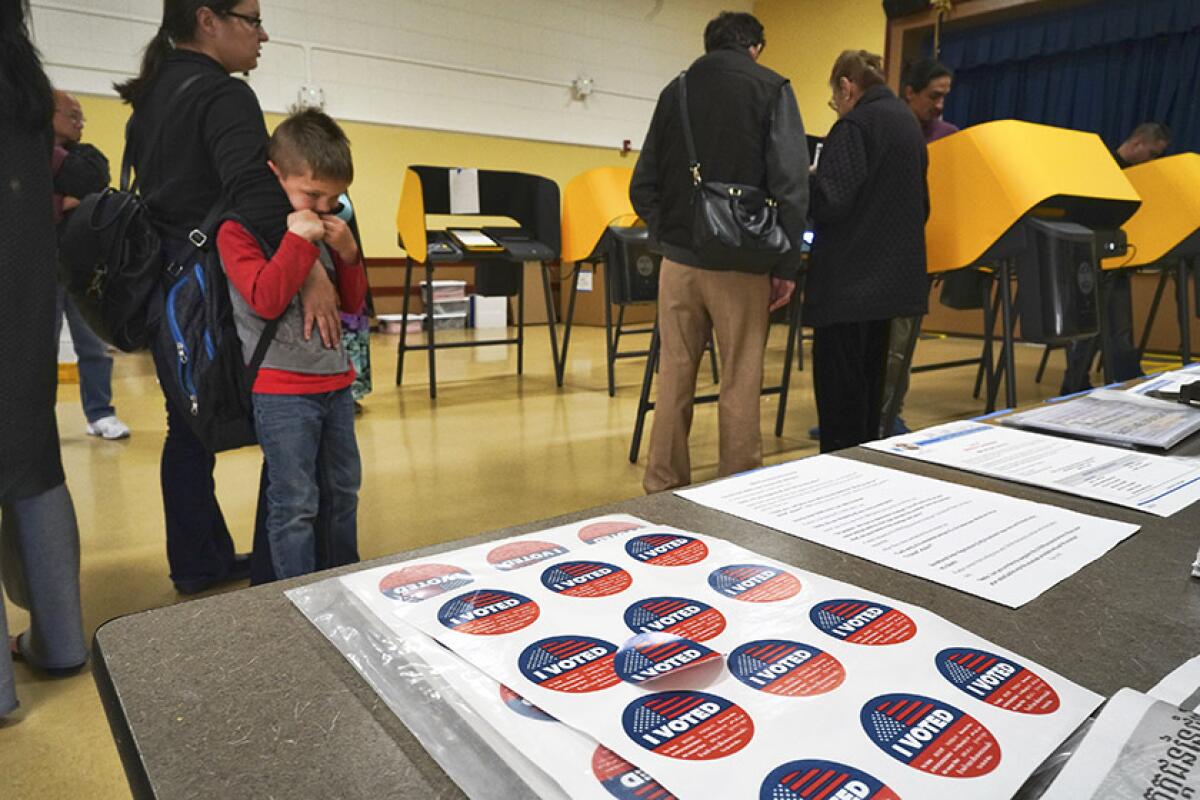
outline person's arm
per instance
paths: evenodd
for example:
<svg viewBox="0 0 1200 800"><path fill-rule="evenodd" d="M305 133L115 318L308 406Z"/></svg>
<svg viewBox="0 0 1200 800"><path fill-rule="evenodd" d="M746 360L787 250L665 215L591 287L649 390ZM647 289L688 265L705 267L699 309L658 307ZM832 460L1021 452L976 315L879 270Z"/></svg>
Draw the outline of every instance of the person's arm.
<svg viewBox="0 0 1200 800"><path fill-rule="evenodd" d="M292 210L278 180L268 167L267 158L268 136L261 107L249 86L234 78L222 84L214 94L203 117L203 139L212 164L218 174L223 194L235 212L271 247L280 247L286 228L285 221Z"/></svg>
<svg viewBox="0 0 1200 800"><path fill-rule="evenodd" d="M286 233L274 255L268 259L261 249L255 236L238 223L230 221L222 225L217 235L217 245L228 280L257 315L265 319L275 319L284 312L307 278L312 265L319 257L318 247L303 236L293 232Z"/></svg>
<svg viewBox="0 0 1200 800"><path fill-rule="evenodd" d="M658 226L661 203L661 189L659 185L659 174L657 148L658 132L665 123L663 119L664 111L663 98L661 94L632 175L629 193L631 202L636 212L645 221L652 240L658 240Z"/></svg>
<svg viewBox="0 0 1200 800"><path fill-rule="evenodd" d="M865 140L859 126L844 119L834 125L825 141L818 167L811 180L812 201L812 216L815 221L825 223L835 223L847 219L856 207L859 195L868 178L868 164Z"/></svg>
<svg viewBox="0 0 1200 800"><path fill-rule="evenodd" d="M366 291L365 267L357 241L349 224L338 217L325 214L322 219L325 234L324 239L333 257L338 290L342 310L349 313L358 313L365 301Z"/></svg>
<svg viewBox="0 0 1200 800"><path fill-rule="evenodd" d="M790 84L786 82L781 88L772 113L766 153L767 183L768 194L777 202L780 222L791 244L791 249L772 271L773 276L781 280L794 281L799 268L809 200L807 140L796 100Z"/></svg>

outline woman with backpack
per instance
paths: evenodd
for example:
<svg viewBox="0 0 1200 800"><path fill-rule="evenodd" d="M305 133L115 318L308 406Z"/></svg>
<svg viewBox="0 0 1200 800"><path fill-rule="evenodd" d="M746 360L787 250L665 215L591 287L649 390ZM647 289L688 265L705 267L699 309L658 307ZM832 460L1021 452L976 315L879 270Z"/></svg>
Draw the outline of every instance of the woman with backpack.
<svg viewBox="0 0 1200 800"><path fill-rule="evenodd" d="M0 143L0 278L0 372L9 380L0 395L0 578L10 599L30 612L31 627L10 641L0 594L0 719L17 706L11 660L20 659L41 670L54 673L76 671L87 659L79 596L79 539L74 510L65 482L55 416L57 377L57 341L55 336L56 246L51 168L53 102L51 88L28 33L29 0L0 2Z"/></svg>
<svg viewBox="0 0 1200 800"><path fill-rule="evenodd" d="M266 162L268 137L259 101L248 84L231 76L254 69L267 37L257 0L164 0L162 26L146 47L138 76L114 87L134 111L128 137L141 193L163 240L167 262L186 248L188 235L215 209L235 212L273 249L282 240L290 205ZM215 458L189 428L185 410L167 400L167 434L162 454L161 477L171 579L179 592L189 594L250 575L250 558L235 554L233 542L215 495L213 473ZM341 337L336 292L318 263L303 290L307 330L331 346ZM269 555L255 550L254 583L272 579ZM174 365L155 358L161 381L168 380Z"/></svg>

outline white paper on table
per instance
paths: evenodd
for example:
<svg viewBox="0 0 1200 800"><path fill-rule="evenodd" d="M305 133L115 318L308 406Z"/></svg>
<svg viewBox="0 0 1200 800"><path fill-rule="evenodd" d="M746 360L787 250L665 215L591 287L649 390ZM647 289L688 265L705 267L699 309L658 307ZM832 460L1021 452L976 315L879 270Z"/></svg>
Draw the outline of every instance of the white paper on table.
<svg viewBox="0 0 1200 800"><path fill-rule="evenodd" d="M1002 417L999 421L1002 425L1043 430L1123 445L1138 445L1163 449L1168 449L1200 429L1200 410L1187 405L1109 389L1098 389L1086 395L1061 402L1050 403Z"/></svg>
<svg viewBox="0 0 1200 800"><path fill-rule="evenodd" d="M478 181L478 168L452 168L448 171L449 189L450 214L480 214L479 188Z"/></svg>
<svg viewBox="0 0 1200 800"><path fill-rule="evenodd" d="M1123 391L1130 394L1143 395L1151 391L1178 392L1181 386L1200 380L1200 362L1181 369L1150 376L1144 381Z"/></svg>
<svg viewBox="0 0 1200 800"><path fill-rule="evenodd" d="M407 621L553 716L588 735L684 797L757 798L772 787L827 775L872 799L934 797L949 790L962 799L1008 797L1100 701L1097 695L925 611L840 582L796 570L727 542L627 518L601 518L340 578L357 596L388 599L391 610L384 623ZM615 652L628 637L647 630L677 634L724 655L725 659L644 683L621 682Z"/></svg>
<svg viewBox="0 0 1200 800"><path fill-rule="evenodd" d="M1111 698L1059 775L1040 800L1121 800L1125 799L1167 800L1200 796L1200 717L1126 687Z"/></svg>
<svg viewBox="0 0 1200 800"><path fill-rule="evenodd" d="M1143 453L1087 442L1070 440L970 421L947 424L862 445L887 453L1119 505L1166 518L1200 500L1200 459Z"/></svg>
<svg viewBox="0 0 1200 800"><path fill-rule="evenodd" d="M1200 708L1200 655L1189 660L1171 672L1150 690L1149 694L1158 699L1184 709L1193 710Z"/></svg>
<svg viewBox="0 0 1200 800"><path fill-rule="evenodd" d="M834 456L822 455L765 468L676 493L694 502L1014 608L1028 602L1095 559L1138 530L1136 526Z"/></svg>

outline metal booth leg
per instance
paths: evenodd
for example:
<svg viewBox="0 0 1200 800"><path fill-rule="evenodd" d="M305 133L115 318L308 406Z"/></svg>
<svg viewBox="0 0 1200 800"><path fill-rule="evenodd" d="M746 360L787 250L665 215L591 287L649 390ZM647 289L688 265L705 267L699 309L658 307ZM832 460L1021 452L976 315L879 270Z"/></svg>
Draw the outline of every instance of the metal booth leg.
<svg viewBox="0 0 1200 800"><path fill-rule="evenodd" d="M564 323L564 333L560 361L556 373L558 386L562 386L564 382L566 363L578 290L579 272L581 266L580 262L576 262L566 317Z"/></svg>
<svg viewBox="0 0 1200 800"><path fill-rule="evenodd" d="M436 354L435 331L436 325L433 310L433 267L432 262L426 262L426 284L428 291L428 304L426 308L426 317L428 340L427 358L429 375L429 393L431 399L436 399Z"/></svg>
<svg viewBox="0 0 1200 800"><path fill-rule="evenodd" d="M613 327L611 286L608 268L606 264L604 281L605 285L604 309L605 325L607 376L608 393L610 397L615 397L615 365L617 341L614 336L619 336L619 323L615 333ZM621 318L623 318L624 308L622 305L621 310Z"/></svg>
<svg viewBox="0 0 1200 800"><path fill-rule="evenodd" d="M799 299L799 293L794 293L788 307L788 317L789 321L780 388L780 398L776 417L775 436L780 438L783 434L783 429L790 388L791 365L797 345L797 341L801 328L802 303Z"/></svg>
<svg viewBox="0 0 1200 800"><path fill-rule="evenodd" d="M1139 360L1144 356L1164 291L1170 276L1166 269L1160 271L1160 276L1138 347Z"/></svg>
<svg viewBox="0 0 1200 800"><path fill-rule="evenodd" d="M412 259L406 257L406 265L404 291L402 306L402 322L397 357L396 386L402 385L405 355L407 347L407 329L410 306L410 294L413 263Z"/></svg>
<svg viewBox="0 0 1200 800"><path fill-rule="evenodd" d="M560 362L558 349L557 330L558 315L553 303L553 295L550 284L551 280L550 268L546 262L541 262L542 279L547 316L547 323L550 339L552 362L555 370L556 386L563 387L563 366Z"/></svg>
<svg viewBox="0 0 1200 800"><path fill-rule="evenodd" d="M525 271L523 263L518 263L517 267L519 271L518 290L518 346L517 375L523 375L523 354L525 319L525 297L524 293L525 279Z"/></svg>
<svg viewBox="0 0 1200 800"><path fill-rule="evenodd" d="M658 319L656 314L648 353L629 456L630 463L637 464L641 440L643 435L646 415L655 406L650 401L651 389L659 355L660 343Z"/></svg>
<svg viewBox="0 0 1200 800"><path fill-rule="evenodd" d="M1187 290L1189 268L1186 258L1180 258L1176 268L1176 278L1177 310L1180 333L1180 353L1182 364L1185 366L1191 363L1190 340L1189 300Z"/></svg>

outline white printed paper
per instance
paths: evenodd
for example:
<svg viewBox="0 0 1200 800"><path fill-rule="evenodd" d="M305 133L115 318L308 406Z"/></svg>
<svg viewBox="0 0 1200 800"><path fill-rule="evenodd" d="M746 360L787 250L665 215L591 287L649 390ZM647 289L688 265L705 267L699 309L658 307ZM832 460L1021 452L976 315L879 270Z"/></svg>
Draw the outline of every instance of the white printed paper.
<svg viewBox="0 0 1200 800"><path fill-rule="evenodd" d="M1200 459L1140 453L1093 443L1058 438L976 422L955 422L863 445L887 453L1119 505L1166 518L1200 499Z"/></svg>
<svg viewBox="0 0 1200 800"><path fill-rule="evenodd" d="M1190 710L1197 710L1200 706L1200 655L1186 662L1166 676L1148 693L1158 699L1176 706Z"/></svg>
<svg viewBox="0 0 1200 800"><path fill-rule="evenodd" d="M448 171L450 214L480 214L478 175L478 169L472 168L453 168Z"/></svg>
<svg viewBox="0 0 1200 800"><path fill-rule="evenodd" d="M828 788L827 798L932 798L949 792L961 799L1010 797L1036 765L1099 703L1096 695L929 613L840 582L789 567L727 542L626 517L605 517L341 577L356 596L389 606L381 619L396 628L410 623L563 723L593 738L680 798L807 798ZM615 797L645 797L616 783L606 786ZM646 633L656 635L643 650L629 644ZM537 755L554 759L555 747L542 746Z"/></svg>
<svg viewBox="0 0 1200 800"><path fill-rule="evenodd" d="M1050 403L999 418L1000 424L1042 430L1122 445L1138 445L1163 449L1168 449L1200 429L1200 410L1184 404L1155 399L1141 394L1098 388L1087 395L1059 402Z"/></svg>
<svg viewBox="0 0 1200 800"><path fill-rule="evenodd" d="M1200 363L1188 365L1181 369L1150 376L1144 381L1123 391L1131 394L1144 395L1152 391L1178 393L1182 386L1200 380Z"/></svg>
<svg viewBox="0 0 1200 800"><path fill-rule="evenodd" d="M1014 608L1028 602L1095 559L1139 529L1135 526L829 455L822 455L761 469L676 493L694 502Z"/></svg>

